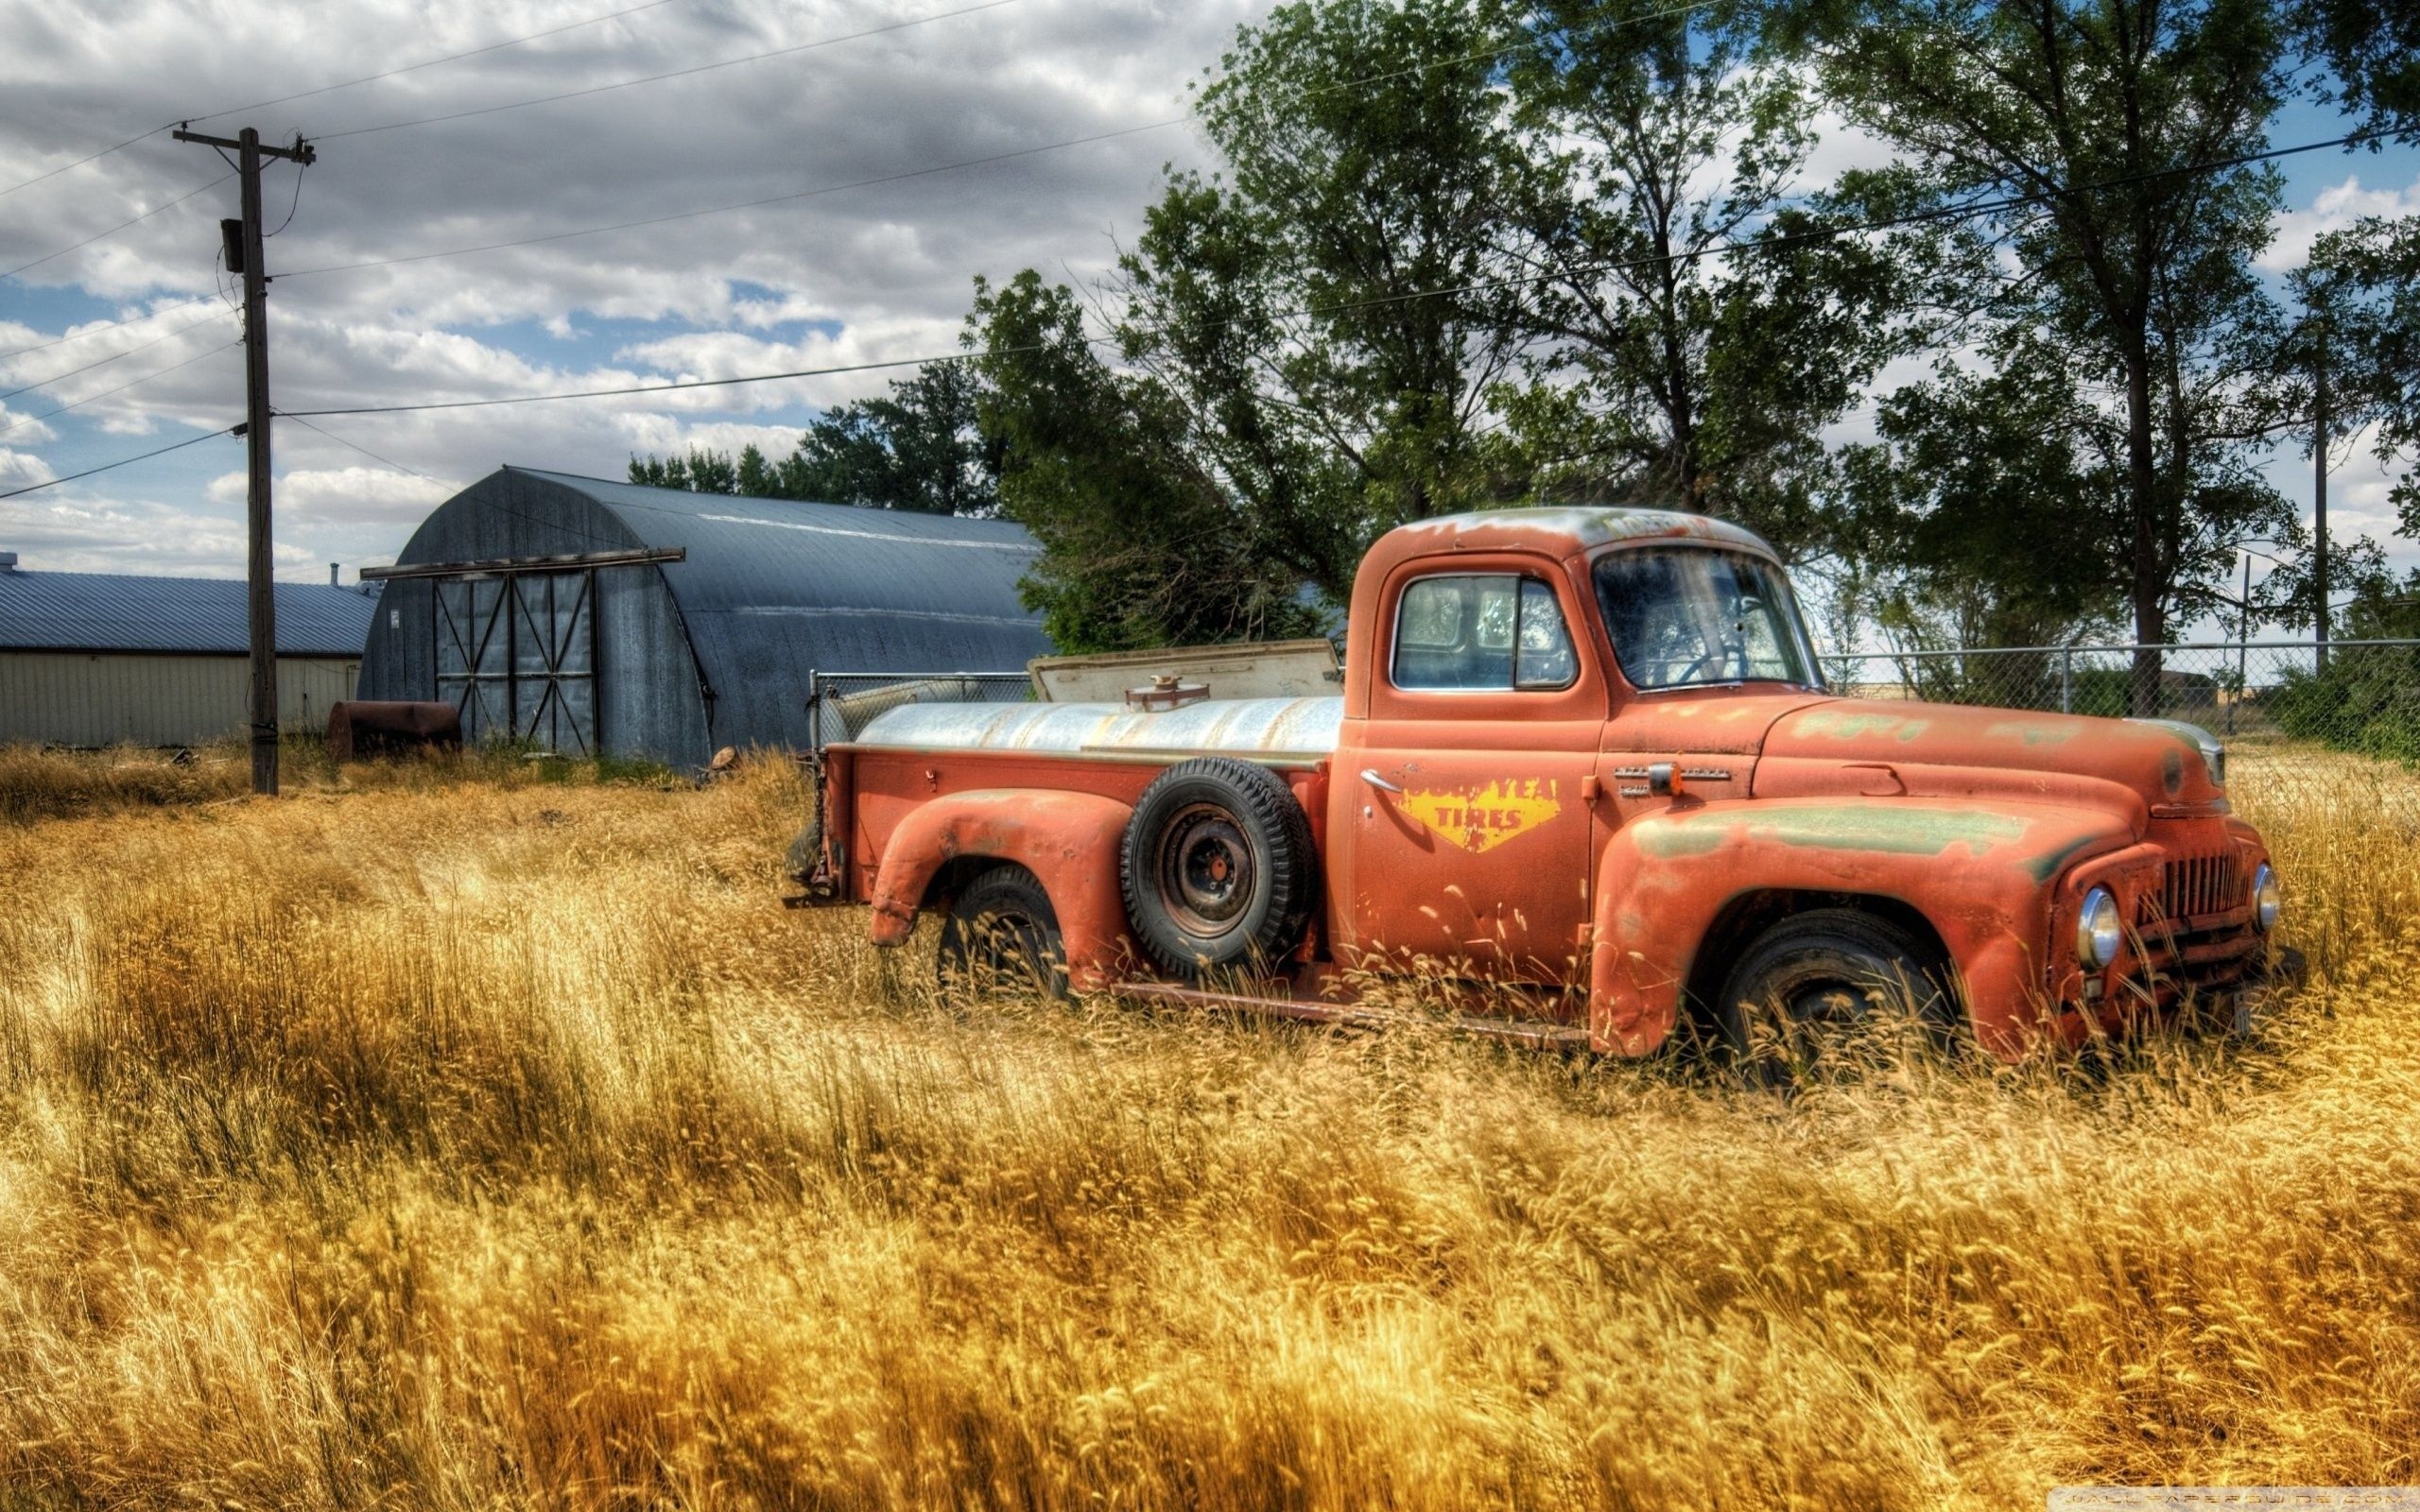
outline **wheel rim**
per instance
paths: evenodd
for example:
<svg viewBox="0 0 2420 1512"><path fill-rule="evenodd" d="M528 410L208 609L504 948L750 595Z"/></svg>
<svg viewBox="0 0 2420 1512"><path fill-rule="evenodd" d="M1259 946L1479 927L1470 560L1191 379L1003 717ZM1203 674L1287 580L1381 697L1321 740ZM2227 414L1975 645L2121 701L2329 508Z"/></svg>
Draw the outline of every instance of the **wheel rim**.
<svg viewBox="0 0 2420 1512"><path fill-rule="evenodd" d="M1194 804L1180 811L1162 828L1154 867L1159 897L1172 922L1186 935L1204 940L1231 932L1246 911L1257 891L1257 868L1250 841L1230 813L1213 804Z"/></svg>
<svg viewBox="0 0 2420 1512"><path fill-rule="evenodd" d="M1872 1004L1867 992L1856 985L1836 979L1803 985L1785 999L1788 1015L1793 1022L1807 1025L1846 1025L1864 1019Z"/></svg>

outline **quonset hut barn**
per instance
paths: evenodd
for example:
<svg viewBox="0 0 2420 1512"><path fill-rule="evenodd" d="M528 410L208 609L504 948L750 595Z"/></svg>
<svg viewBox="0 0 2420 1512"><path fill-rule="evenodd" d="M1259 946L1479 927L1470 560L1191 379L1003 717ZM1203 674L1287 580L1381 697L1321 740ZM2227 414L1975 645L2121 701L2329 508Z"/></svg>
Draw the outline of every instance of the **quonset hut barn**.
<svg viewBox="0 0 2420 1512"><path fill-rule="evenodd" d="M450 498L423 523L391 568L364 571L387 583L363 652L358 697L445 701L461 708L466 739L522 737L567 754L614 754L696 767L720 747L806 747L810 673L1012 672L1050 649L1037 617L1022 606L1015 586L1039 548L1014 523L680 491L507 467Z"/></svg>

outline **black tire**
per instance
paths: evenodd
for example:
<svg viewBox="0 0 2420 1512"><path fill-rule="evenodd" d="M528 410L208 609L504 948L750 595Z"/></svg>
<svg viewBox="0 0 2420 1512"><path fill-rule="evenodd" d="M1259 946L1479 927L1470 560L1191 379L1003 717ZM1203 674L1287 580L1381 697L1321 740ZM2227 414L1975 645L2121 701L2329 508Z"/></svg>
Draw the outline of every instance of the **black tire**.
<svg viewBox="0 0 2420 1512"><path fill-rule="evenodd" d="M1884 918L1851 908L1824 908L1786 916L1756 936L1728 971L1711 1013L1724 1048L1736 1057L1805 1068L1820 1064L1854 1042L1865 1049L1884 1048L1889 1040L1879 1031L1911 1024L1932 1049L1949 1049L1963 1020L1945 961L1908 931Z"/></svg>
<svg viewBox="0 0 2420 1512"><path fill-rule="evenodd" d="M1002 865L981 872L959 892L944 921L936 969L943 994L979 998L1007 994L1037 994L1055 999L1067 996L1067 979L1061 931L1046 892L1031 872L1017 865Z"/></svg>
<svg viewBox="0 0 2420 1512"><path fill-rule="evenodd" d="M1284 958L1304 938L1315 900L1319 861L1307 816L1286 782L1270 769L1231 757L1188 760L1167 769L1144 791L1125 833L1121 850L1121 887L1131 928L1143 952L1162 971L1188 980L1219 968L1260 969Z"/></svg>

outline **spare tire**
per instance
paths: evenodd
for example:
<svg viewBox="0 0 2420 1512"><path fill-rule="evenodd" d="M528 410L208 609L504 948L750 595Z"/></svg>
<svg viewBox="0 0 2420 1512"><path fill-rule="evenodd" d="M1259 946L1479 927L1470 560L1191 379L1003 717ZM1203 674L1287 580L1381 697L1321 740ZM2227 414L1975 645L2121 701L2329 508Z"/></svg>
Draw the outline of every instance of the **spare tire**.
<svg viewBox="0 0 2420 1512"><path fill-rule="evenodd" d="M1190 979L1219 967L1261 968L1282 959L1300 943L1313 909L1319 861L1307 816L1284 780L1267 768L1235 758L1216 757L1185 761L1163 772L1142 794L1123 837L1120 880L1131 928L1147 956L1165 972Z"/></svg>

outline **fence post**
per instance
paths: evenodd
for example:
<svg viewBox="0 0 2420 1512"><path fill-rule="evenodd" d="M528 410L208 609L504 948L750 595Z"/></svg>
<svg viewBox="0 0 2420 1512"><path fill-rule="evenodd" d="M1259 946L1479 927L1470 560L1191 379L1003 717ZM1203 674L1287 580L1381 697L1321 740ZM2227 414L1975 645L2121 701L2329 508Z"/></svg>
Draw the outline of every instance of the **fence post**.
<svg viewBox="0 0 2420 1512"><path fill-rule="evenodd" d="M810 749L820 755L823 747L821 737L821 695L820 681L820 671L810 668L808 680L809 692L808 703Z"/></svg>
<svg viewBox="0 0 2420 1512"><path fill-rule="evenodd" d="M2061 654L2060 694L2061 699L2061 713L2072 713L2072 648L2063 648Z"/></svg>

